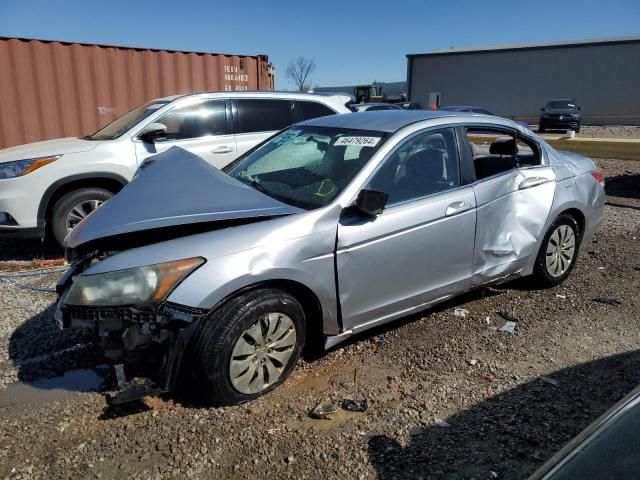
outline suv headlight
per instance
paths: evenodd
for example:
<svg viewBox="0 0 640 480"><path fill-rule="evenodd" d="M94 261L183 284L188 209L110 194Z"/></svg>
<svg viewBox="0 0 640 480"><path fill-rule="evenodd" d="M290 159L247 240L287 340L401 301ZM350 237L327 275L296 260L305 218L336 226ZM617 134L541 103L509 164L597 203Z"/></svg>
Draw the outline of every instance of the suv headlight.
<svg viewBox="0 0 640 480"><path fill-rule="evenodd" d="M0 179L5 179L23 176L36 170L60 158L63 155L55 155L51 156L43 157L8 162L0 164Z"/></svg>
<svg viewBox="0 0 640 480"><path fill-rule="evenodd" d="M138 305L159 302L165 299L172 290L193 271L205 262L203 258L197 257L182 260L97 274L79 275L73 283L65 300L65 304L88 306Z"/></svg>

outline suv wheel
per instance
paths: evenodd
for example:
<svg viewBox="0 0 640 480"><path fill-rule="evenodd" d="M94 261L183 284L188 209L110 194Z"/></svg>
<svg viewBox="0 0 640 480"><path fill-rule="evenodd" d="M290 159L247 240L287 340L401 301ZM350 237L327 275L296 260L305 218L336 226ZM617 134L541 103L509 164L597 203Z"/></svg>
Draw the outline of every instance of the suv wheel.
<svg viewBox="0 0 640 480"><path fill-rule="evenodd" d="M60 246L63 246L63 242L67 234L82 220L114 195L110 190L99 188L82 188L70 192L61 197L54 205L51 217L51 230L55 239Z"/></svg>
<svg viewBox="0 0 640 480"><path fill-rule="evenodd" d="M282 383L290 374L298 360L305 340L306 328L304 312L299 302L287 292L273 289L260 289L238 296L202 323L192 343L192 361L199 388L206 402L215 405L232 405L247 402L267 393Z"/></svg>
<svg viewBox="0 0 640 480"><path fill-rule="evenodd" d="M573 270L580 246L581 234L578 224L574 218L566 213L558 217L548 230L543 240L535 263L533 276L537 284L543 287L551 287L559 284L565 280Z"/></svg>

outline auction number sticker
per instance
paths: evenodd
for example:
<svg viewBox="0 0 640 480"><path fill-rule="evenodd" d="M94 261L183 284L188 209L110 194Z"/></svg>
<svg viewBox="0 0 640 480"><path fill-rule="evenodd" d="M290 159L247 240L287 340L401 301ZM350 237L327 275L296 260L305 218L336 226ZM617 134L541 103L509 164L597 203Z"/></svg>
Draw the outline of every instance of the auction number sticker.
<svg viewBox="0 0 640 480"><path fill-rule="evenodd" d="M335 142L334 146L352 146L375 147L379 142L381 137L355 136L345 136L340 138Z"/></svg>

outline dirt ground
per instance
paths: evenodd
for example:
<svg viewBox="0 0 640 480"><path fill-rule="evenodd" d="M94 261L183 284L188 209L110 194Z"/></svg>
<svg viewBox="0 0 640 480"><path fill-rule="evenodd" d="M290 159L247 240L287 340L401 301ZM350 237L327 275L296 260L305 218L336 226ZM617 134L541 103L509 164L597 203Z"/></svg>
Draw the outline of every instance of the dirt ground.
<svg viewBox="0 0 640 480"><path fill-rule="evenodd" d="M99 385L108 367L86 370L104 364L99 352L86 338L63 335L55 328L53 317L54 294L20 288L0 280L0 390L0 460L0 478L141 478L262 479L266 478L347 479L524 479L562 446L640 382L640 162L598 160L607 177L606 220L591 242L583 245L574 273L562 286L542 291L529 289L523 280L469 295L359 337L313 361L301 362L291 378L272 394L245 406L211 409L197 405L188 397L164 396L119 410L109 409L103 393L82 391ZM5 263L9 260L51 259L59 255L55 250L42 252L38 243L19 246L1 243L0 270L56 268L56 264ZM320 401L340 401L346 398L368 400L369 409L362 414L339 409L331 420L312 420L307 413ZM19 283L38 288L52 287L59 272L39 277L20 278ZM513 334L499 330L505 322L498 311L518 320ZM469 311L464 317L453 315L456 307ZM42 379L66 373L66 381ZM612 300L611 304L594 301L601 298Z"/></svg>
<svg viewBox="0 0 640 480"><path fill-rule="evenodd" d="M576 137L591 138L617 138L640 139L640 126L618 126L614 125L608 126L589 126L583 125L580 132ZM533 125L533 130L537 132L537 126ZM553 131L552 133L563 133L560 131Z"/></svg>

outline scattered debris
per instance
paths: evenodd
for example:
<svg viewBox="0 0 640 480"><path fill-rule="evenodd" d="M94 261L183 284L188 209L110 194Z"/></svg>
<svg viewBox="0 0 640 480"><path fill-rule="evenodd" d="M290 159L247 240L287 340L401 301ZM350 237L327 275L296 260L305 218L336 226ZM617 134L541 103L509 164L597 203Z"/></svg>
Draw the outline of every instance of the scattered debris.
<svg viewBox="0 0 640 480"><path fill-rule="evenodd" d="M506 321L504 325L500 328L500 331L503 331L508 333L513 334L517 325L517 322L510 321Z"/></svg>
<svg viewBox="0 0 640 480"><path fill-rule="evenodd" d="M485 320L487 324L491 324L491 318L490 316L486 316Z"/></svg>
<svg viewBox="0 0 640 480"><path fill-rule="evenodd" d="M559 386L559 381L555 379L549 377L543 376L541 376L540 379L541 380L552 385L556 387Z"/></svg>
<svg viewBox="0 0 640 480"><path fill-rule="evenodd" d="M451 426L451 424L442 419L436 417L435 420L435 425L440 427L443 428L450 428Z"/></svg>
<svg viewBox="0 0 640 480"><path fill-rule="evenodd" d="M478 364L478 360L476 359L472 359L468 360L469 365L474 366L476 366Z"/></svg>
<svg viewBox="0 0 640 480"><path fill-rule="evenodd" d="M291 464L295 462L295 457L293 455L289 455L285 460L286 463Z"/></svg>
<svg viewBox="0 0 640 480"><path fill-rule="evenodd" d="M469 311L463 308L459 308L459 307L454 309L454 316L458 317L462 317L462 318L466 317L469 313Z"/></svg>
<svg viewBox="0 0 640 480"><path fill-rule="evenodd" d="M267 429L267 434L272 435L273 435L279 431L280 431L280 428L269 428L271 429Z"/></svg>
<svg viewBox="0 0 640 480"><path fill-rule="evenodd" d="M600 270L604 270L606 268L603 266L601 266L596 269Z"/></svg>
<svg viewBox="0 0 640 480"><path fill-rule="evenodd" d="M489 374L483 374L479 377L482 379L488 382L494 382L496 378Z"/></svg>
<svg viewBox="0 0 640 480"><path fill-rule="evenodd" d="M607 297L597 297L592 299L592 301L599 303L611 305L616 306L621 306L623 302L620 300L615 298Z"/></svg>
<svg viewBox="0 0 640 480"><path fill-rule="evenodd" d="M486 393L488 397L492 397L494 394L494 392L491 386L488 386L486 390Z"/></svg>
<svg viewBox="0 0 640 480"><path fill-rule="evenodd" d="M562 294L557 294L555 295L557 298L566 299L567 297L567 296Z"/></svg>
<svg viewBox="0 0 640 480"><path fill-rule="evenodd" d="M328 420L337 412L338 406L335 402L319 402L308 415L312 418L326 420Z"/></svg>
<svg viewBox="0 0 640 480"><path fill-rule="evenodd" d="M344 410L355 412L365 412L368 408L368 400L366 399L357 400L347 399L343 399L341 405Z"/></svg>
<svg viewBox="0 0 640 480"><path fill-rule="evenodd" d="M504 331L508 333L513 334L518 323L518 319L512 316L503 310L499 310L495 312L505 320L505 324L500 328L500 331Z"/></svg>
<svg viewBox="0 0 640 480"><path fill-rule="evenodd" d="M640 271L640 265L636 265L638 266L634 266L633 269L633 270L638 271Z"/></svg>

